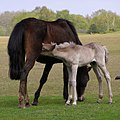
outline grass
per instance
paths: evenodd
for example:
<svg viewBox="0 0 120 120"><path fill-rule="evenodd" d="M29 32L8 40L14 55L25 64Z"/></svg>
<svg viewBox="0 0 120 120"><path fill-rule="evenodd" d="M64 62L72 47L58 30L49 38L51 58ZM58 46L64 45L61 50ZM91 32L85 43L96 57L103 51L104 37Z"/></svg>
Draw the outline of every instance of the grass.
<svg viewBox="0 0 120 120"><path fill-rule="evenodd" d="M17 97L5 96L3 97L1 97L0 101L1 105L0 110L1 110L0 114L0 118L2 118L2 120L33 120L37 119L44 120L74 120L109 120L119 120L120 118L119 114L120 108L120 104L118 100L119 100L119 97L115 97L114 99L117 103L115 105L115 103L111 105L107 104L107 101L106 102L101 104L97 104L95 101L95 98L91 96L88 97L86 101L82 103L78 103L78 105L76 106L65 106L63 101L60 96L42 96L40 100L41 102L38 107L33 107L25 109L19 109L15 106L17 106ZM104 99L107 100L106 98Z"/></svg>
<svg viewBox="0 0 120 120"><path fill-rule="evenodd" d="M90 80L86 89L85 96L86 100L84 102L80 103L78 101L78 105L74 107L75 106L66 106L64 105L64 101L62 95L63 84L62 65L60 64L56 64L51 71L48 80L42 90L40 99L39 100L40 104L36 107L31 107L27 109L18 109L17 104L18 106L18 100L17 96L18 96L19 81L11 81L8 76L8 62L7 47L8 37L1 37L0 40L0 120L33 120L37 119L44 120L48 119L51 120L74 120L72 119L79 120L109 120L119 120L120 118L119 114L120 108L120 86L120 81L115 81L114 79L116 75L120 75L120 61L119 63L120 55L120 34L115 33L117 34L108 34L84 35L80 35L80 38L83 44L90 42L97 42L106 45L110 53L109 56L109 62L107 66L111 74L112 79L113 99L113 104L111 105L107 104L108 100L107 89L105 80L103 80L103 86L104 96L103 101L101 104L97 104L96 101L98 94L98 84L96 79L92 71L90 71ZM32 103L34 93L36 90L38 86L40 77L41 77L44 66L45 65L39 64L41 63L36 63L34 67L31 71L28 78L28 91L30 96L30 100Z"/></svg>

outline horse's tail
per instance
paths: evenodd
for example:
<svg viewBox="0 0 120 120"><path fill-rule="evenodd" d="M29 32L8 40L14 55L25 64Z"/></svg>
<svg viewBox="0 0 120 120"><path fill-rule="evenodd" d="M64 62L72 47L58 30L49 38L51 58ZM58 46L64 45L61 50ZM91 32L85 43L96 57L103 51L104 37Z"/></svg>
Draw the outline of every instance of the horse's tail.
<svg viewBox="0 0 120 120"><path fill-rule="evenodd" d="M20 23L17 23L13 30L9 39L8 46L9 63L9 75L12 80L19 80L21 75L21 71L23 67L25 61L25 57L24 42L24 27L23 22L18 22Z"/></svg>
<svg viewBox="0 0 120 120"><path fill-rule="evenodd" d="M109 52L106 46L103 46L103 48L105 52L105 62L107 63L108 62L108 58Z"/></svg>

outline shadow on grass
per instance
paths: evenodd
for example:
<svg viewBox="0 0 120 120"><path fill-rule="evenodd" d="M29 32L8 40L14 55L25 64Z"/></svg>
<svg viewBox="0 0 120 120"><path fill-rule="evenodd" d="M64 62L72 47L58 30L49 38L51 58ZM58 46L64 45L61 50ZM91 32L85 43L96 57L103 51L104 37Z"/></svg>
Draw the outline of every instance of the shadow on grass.
<svg viewBox="0 0 120 120"><path fill-rule="evenodd" d="M54 96L43 96L41 97L40 97L38 106L47 106L51 105L56 106L56 105L60 106L65 104L64 99L63 101L62 97ZM10 108L13 107L11 108L16 107L18 106L18 97L16 96L0 96L0 107L3 108ZM30 97L30 104L32 104L33 98L34 97Z"/></svg>
<svg viewBox="0 0 120 120"><path fill-rule="evenodd" d="M65 104L65 102L63 98L61 97L63 96L41 96L39 99L38 107L39 106L47 106L51 105L55 106L58 105L56 106L61 106ZM33 100L32 96L31 99L32 100ZM32 101L31 102L32 104Z"/></svg>
<svg viewBox="0 0 120 120"><path fill-rule="evenodd" d="M53 106L59 106L57 107L61 106L65 106L65 102L63 98L61 97L63 96L41 96L39 100L39 102L38 107L42 107ZM18 104L18 97L16 96L0 96L0 107L3 108L17 108ZM88 98L86 98L84 102L77 102L77 106L83 106L87 104L88 105L94 105L92 106L96 105L94 106L98 105L96 106L108 104L108 100L107 98L103 99L102 103L100 104L99 105L96 101L96 98L90 97ZM113 99L113 105L119 101L117 99ZM32 103L33 99L33 97L30 97L30 104ZM30 106L35 108L35 106L31 106L33 105Z"/></svg>

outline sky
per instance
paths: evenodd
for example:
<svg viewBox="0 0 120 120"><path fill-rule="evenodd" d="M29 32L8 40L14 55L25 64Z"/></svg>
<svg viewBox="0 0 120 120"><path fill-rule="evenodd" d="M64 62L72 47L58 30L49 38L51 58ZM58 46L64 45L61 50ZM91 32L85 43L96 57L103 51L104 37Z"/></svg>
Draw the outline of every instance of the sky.
<svg viewBox="0 0 120 120"><path fill-rule="evenodd" d="M84 16L89 15L90 15L94 12L100 9L104 9L108 11L109 10L116 13L118 15L120 15L120 0L3 0L0 4L0 13L2 13L6 11L22 11L22 10L26 11L30 11L34 10L36 6L40 7L45 6L49 9L53 10L54 12L64 10L66 9L69 10L70 14L79 14Z"/></svg>

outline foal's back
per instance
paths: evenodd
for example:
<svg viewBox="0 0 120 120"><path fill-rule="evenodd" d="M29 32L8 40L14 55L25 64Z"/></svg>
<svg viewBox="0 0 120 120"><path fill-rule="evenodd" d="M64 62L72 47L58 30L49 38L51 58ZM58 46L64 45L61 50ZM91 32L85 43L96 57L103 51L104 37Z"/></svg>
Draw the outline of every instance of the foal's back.
<svg viewBox="0 0 120 120"><path fill-rule="evenodd" d="M77 45L73 43L63 43L65 44L58 45L53 51L54 56L62 58L66 61L68 61L70 63L74 64L78 64L79 66L83 66L93 61L93 60L95 56L95 50L90 48L91 47L87 47L85 44L85 46Z"/></svg>
<svg viewBox="0 0 120 120"><path fill-rule="evenodd" d="M102 62L102 64L105 63L105 50L103 46L99 44L95 43L91 42L93 43L89 43L82 46L81 45L77 45L73 43L65 44L67 43L61 44L63 45L58 45L58 48L57 46L55 52L54 50L54 55L65 59L65 60L70 62L74 64L79 64L79 66L83 66L92 62L95 61L101 64Z"/></svg>

